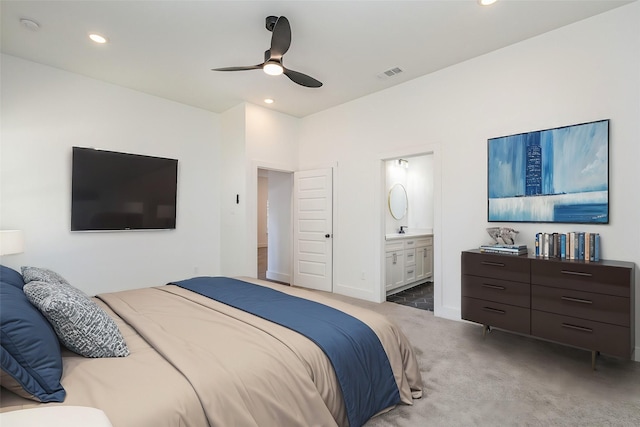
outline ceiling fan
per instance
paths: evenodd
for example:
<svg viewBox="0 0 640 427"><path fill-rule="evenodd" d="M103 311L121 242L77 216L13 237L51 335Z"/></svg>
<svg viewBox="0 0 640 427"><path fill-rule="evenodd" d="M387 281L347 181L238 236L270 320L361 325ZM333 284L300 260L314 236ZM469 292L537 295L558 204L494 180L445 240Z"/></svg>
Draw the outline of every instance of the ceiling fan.
<svg viewBox="0 0 640 427"><path fill-rule="evenodd" d="M303 73L285 68L282 62L283 56L289 49L291 42L291 30L289 22L286 17L282 16L278 17L269 15L266 19L266 29L272 32L272 36L270 49L264 52L264 62L258 65L217 68L211 70L214 71L239 71L261 69L266 73L272 75L276 75L285 74L289 79L298 84L306 87L317 88L322 86L321 82Z"/></svg>

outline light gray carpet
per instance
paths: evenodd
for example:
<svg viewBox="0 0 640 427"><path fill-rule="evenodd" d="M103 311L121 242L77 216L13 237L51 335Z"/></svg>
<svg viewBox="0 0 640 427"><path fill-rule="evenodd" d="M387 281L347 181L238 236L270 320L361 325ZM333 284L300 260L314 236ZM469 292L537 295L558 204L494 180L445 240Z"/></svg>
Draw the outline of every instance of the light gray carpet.
<svg viewBox="0 0 640 427"><path fill-rule="evenodd" d="M603 355L598 359L595 371L591 370L591 352L495 330L483 338L481 325L438 318L430 312L389 302L376 304L340 296L336 297L358 305L373 308L394 320L406 334L416 350L424 382L424 397L410 406L400 406L369 421L365 427L400 426L640 426L640 363L621 360Z"/></svg>

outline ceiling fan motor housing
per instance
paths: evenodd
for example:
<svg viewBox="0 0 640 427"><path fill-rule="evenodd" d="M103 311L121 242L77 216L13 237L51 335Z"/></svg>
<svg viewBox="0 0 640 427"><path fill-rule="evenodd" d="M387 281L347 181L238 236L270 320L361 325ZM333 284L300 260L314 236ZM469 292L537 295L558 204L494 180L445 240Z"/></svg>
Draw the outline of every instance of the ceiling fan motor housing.
<svg viewBox="0 0 640 427"><path fill-rule="evenodd" d="M271 32L272 32L279 17L275 16L269 16L267 17L266 18L266 29Z"/></svg>

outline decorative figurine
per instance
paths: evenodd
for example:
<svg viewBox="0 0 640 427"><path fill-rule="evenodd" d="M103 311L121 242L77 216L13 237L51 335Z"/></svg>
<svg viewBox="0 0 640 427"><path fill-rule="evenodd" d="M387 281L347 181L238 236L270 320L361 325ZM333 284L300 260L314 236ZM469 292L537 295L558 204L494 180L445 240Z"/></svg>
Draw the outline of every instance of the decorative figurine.
<svg viewBox="0 0 640 427"><path fill-rule="evenodd" d="M519 232L511 228L503 227L492 227L485 229L488 233L495 242L495 244L506 244L513 245L514 241L515 235L519 233Z"/></svg>

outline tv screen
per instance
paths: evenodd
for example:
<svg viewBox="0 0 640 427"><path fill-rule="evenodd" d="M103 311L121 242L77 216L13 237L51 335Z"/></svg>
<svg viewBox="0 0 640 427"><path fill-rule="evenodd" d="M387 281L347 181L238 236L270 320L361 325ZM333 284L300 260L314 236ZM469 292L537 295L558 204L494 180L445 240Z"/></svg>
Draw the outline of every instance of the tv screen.
<svg viewBox="0 0 640 427"><path fill-rule="evenodd" d="M165 158L108 151L90 148L73 147L72 168L72 192L71 231L145 230L154 229L176 229L177 174L177 160Z"/></svg>

